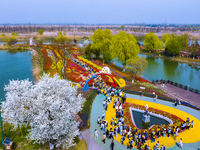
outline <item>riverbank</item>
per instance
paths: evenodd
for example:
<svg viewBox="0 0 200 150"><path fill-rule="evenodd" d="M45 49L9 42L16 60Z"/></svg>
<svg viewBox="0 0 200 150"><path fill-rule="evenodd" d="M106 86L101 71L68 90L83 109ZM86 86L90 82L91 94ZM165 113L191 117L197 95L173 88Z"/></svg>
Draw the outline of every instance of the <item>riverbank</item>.
<svg viewBox="0 0 200 150"><path fill-rule="evenodd" d="M183 57L168 57L161 54L149 53L142 51L141 50L140 54L149 56L159 58L167 59L168 60L175 61L181 63L185 63L189 65L200 66L200 60L196 59L189 58Z"/></svg>
<svg viewBox="0 0 200 150"><path fill-rule="evenodd" d="M40 61L40 57L37 51L33 49L31 49L32 51L32 58L33 70L32 71L34 78L35 81L38 82L40 78L40 75L43 74L43 69L40 69L43 67L40 66L41 62Z"/></svg>
<svg viewBox="0 0 200 150"><path fill-rule="evenodd" d="M17 45L10 46L0 45L0 50L10 50L22 52L25 51L29 51L29 49L30 48L26 47L16 44Z"/></svg>

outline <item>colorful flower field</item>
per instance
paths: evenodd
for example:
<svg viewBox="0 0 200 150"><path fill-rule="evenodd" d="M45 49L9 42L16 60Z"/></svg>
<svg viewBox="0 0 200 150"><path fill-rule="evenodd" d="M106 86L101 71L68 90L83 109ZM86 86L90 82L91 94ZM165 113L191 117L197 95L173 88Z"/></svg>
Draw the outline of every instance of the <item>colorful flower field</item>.
<svg viewBox="0 0 200 150"><path fill-rule="evenodd" d="M43 68L45 73L50 73L51 77L52 76L57 73L57 75L58 73L62 79L63 77L64 71L66 71L65 76L68 80L81 84L84 84L86 80L90 79L91 75L87 70L73 61L69 58L67 58L61 49L62 48L63 50L63 47L60 48L60 47L45 45L43 45L41 50L43 57ZM72 48L73 50L73 57L83 63L88 65L88 67L89 67L96 71L97 73L101 71L103 67L103 65L100 65L88 60L83 58L84 57L79 56L76 50L78 50L76 48ZM111 77L107 75L101 75L101 77L107 85L111 85L112 81L113 83L117 81L119 85L125 85L124 80L122 79L118 81L117 78L119 77L115 76L117 75L111 74L112 77ZM94 82L94 80L92 78L88 83L88 85L92 85ZM69 49L66 47L64 47L64 49Z"/></svg>
<svg viewBox="0 0 200 150"><path fill-rule="evenodd" d="M145 87L145 91L144 89L143 92L150 94L155 93L155 95L159 95L158 96L170 98L167 94L164 93L166 92L164 92L159 89L154 88L146 86L147 85L136 84L133 84L129 85L123 88L123 89L128 90L142 92L142 91L143 90L139 88L142 87L140 86Z"/></svg>
<svg viewBox="0 0 200 150"><path fill-rule="evenodd" d="M57 73L62 79L64 75L67 79L80 84L84 84L86 80L90 79L91 75L88 71L81 66L77 64L69 58L67 58L63 52L63 50L68 51L68 53L72 55L73 53L73 58L77 59L81 62L88 65L88 66L97 72L101 71L103 67L107 66L107 67L111 68L112 72L111 75L112 77L105 75L101 75L102 78L107 85L111 85L111 83L116 83L121 87L123 87L127 84L125 83L130 84L129 82L125 81L121 78L126 78L130 80L131 80L130 75L129 73L125 73L120 71L112 66L112 64L108 66L107 64L103 65L100 61L96 60L91 61L83 58L77 50L77 48L72 45L63 46L59 46L41 45L42 49L41 51L43 55L43 68L45 73L50 73L51 77L52 76ZM135 78L140 82L148 82L148 81L138 76ZM94 81L92 78L87 85L92 85Z"/></svg>

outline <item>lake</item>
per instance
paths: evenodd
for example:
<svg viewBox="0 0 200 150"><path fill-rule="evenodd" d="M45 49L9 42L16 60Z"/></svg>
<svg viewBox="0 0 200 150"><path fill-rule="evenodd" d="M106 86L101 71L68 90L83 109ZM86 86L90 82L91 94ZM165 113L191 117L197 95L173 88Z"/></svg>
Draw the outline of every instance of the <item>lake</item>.
<svg viewBox="0 0 200 150"><path fill-rule="evenodd" d="M10 52L6 50L4 51L0 51L0 99L5 99L5 96L4 85L9 83L9 80L15 79L14 80L18 79L21 80L29 78L30 81L33 81L32 68L32 64L31 60L32 56L30 51L26 52L24 52L10 53Z"/></svg>
<svg viewBox="0 0 200 150"><path fill-rule="evenodd" d="M146 57L147 61L148 61L148 65L147 69L143 72L143 76L142 77L150 81L159 79L170 80L176 82L180 84L186 85L190 85L190 87L200 90L200 67L198 66L193 66L183 63L181 63L164 59L160 58L153 57L145 55L139 54L140 57ZM114 64L122 68L123 66L122 64L116 61L114 61Z"/></svg>

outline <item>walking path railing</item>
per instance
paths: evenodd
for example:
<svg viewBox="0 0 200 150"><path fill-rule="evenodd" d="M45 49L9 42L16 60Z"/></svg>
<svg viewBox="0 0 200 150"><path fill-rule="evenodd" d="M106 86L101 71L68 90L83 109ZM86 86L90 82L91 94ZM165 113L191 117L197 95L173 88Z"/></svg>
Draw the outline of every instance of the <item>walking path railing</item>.
<svg viewBox="0 0 200 150"><path fill-rule="evenodd" d="M195 93L200 94L200 90L199 89L195 89L190 87L187 85L183 85L176 82L170 81L171 80L166 80L160 79L162 80L152 80L153 85L155 83L159 83L163 84L168 83L170 84L178 87L184 89Z"/></svg>
<svg viewBox="0 0 200 150"><path fill-rule="evenodd" d="M124 92L127 93L133 94L147 96L145 97L150 97L154 98L156 96L153 94L149 94L144 92L140 92L136 91L128 90L123 89ZM184 105L192 108L198 110L200 110L200 108L189 103L188 102L180 101L182 105ZM175 99L165 97L161 96L158 95L158 99L159 99L167 101L174 102L175 104Z"/></svg>

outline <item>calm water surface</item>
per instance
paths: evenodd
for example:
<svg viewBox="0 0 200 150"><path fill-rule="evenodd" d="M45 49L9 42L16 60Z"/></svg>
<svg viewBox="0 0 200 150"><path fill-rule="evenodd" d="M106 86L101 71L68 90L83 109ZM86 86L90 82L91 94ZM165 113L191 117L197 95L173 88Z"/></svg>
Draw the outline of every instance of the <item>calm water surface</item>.
<svg viewBox="0 0 200 150"><path fill-rule="evenodd" d="M0 51L0 99L5 99L5 96L4 85L9 83L9 80L15 79L14 80L18 79L21 80L29 78L30 81L33 81L32 69L32 65L31 60L32 56L30 51L26 52L9 53L9 52L5 50L6 51Z"/></svg>
<svg viewBox="0 0 200 150"><path fill-rule="evenodd" d="M183 63L181 63L164 59L152 57L144 55L139 55L146 57L146 58L148 62L148 66L146 70L144 71L143 76L145 79L150 80L154 80L161 79L168 80L168 79L175 82L180 83L184 85L191 85L189 86L196 89L200 89L200 67L196 66L197 67L193 66Z"/></svg>
<svg viewBox="0 0 200 150"><path fill-rule="evenodd" d="M142 120L143 114L144 113L132 110L132 114L134 119L134 121L137 127L141 129L147 129L153 125L157 124L161 125L162 124L169 124L169 122L161 118L156 117L152 115L150 115L150 122L148 124L144 124Z"/></svg>
<svg viewBox="0 0 200 150"><path fill-rule="evenodd" d="M190 85L190 87L200 90L200 67L198 66L193 66L186 64L168 60L160 58L151 57L146 55L143 55L139 54L140 57L146 57L147 61L148 61L148 65L147 69L143 72L143 76L142 77L150 81L159 79L170 80L176 82L180 84L186 85ZM122 67L124 66L120 63L116 61L113 63L120 67Z"/></svg>

